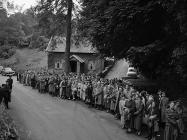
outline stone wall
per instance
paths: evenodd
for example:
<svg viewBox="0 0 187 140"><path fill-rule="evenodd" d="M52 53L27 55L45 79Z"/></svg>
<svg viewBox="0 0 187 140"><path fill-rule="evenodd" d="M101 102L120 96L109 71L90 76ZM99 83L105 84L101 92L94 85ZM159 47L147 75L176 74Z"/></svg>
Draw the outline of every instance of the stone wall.
<svg viewBox="0 0 187 140"><path fill-rule="evenodd" d="M84 62L84 73L100 73L104 68L104 59L102 59L99 55L95 54L76 53L73 53L69 56L74 55L76 55L80 57L84 60L85 64ZM61 71L63 71L64 67L63 68L64 64L64 53L56 53L52 52L54 53L48 53L48 69L55 69Z"/></svg>

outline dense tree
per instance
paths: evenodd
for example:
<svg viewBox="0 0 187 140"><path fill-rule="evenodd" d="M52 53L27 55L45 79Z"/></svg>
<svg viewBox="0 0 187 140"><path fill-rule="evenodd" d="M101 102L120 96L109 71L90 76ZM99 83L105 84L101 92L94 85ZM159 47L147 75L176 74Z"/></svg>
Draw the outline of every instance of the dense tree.
<svg viewBox="0 0 187 140"><path fill-rule="evenodd" d="M24 34L24 32L22 32L20 25L16 22L14 18L10 17L7 16L7 11L4 9L0 9L0 58L8 58L14 54L14 50L15 46L19 43L19 38L23 36Z"/></svg>
<svg viewBox="0 0 187 140"><path fill-rule="evenodd" d="M11 15L11 17L7 17L7 13L3 11L0 11L1 15L0 20L1 18L0 23L0 44L3 45L8 43L9 44L17 44L19 39L19 37L23 36L24 34L24 32L22 32L20 24L17 22L16 21Z"/></svg>
<svg viewBox="0 0 187 140"><path fill-rule="evenodd" d="M7 10L2 8L0 10L0 47L1 55L0 57L5 58L7 58L14 54L13 51L15 47L29 47L30 42L29 44L27 40L27 38L28 38L33 35L36 29L35 30L35 26L37 25L37 20L34 14L34 12L33 8L31 8L27 10L22 13L18 10L16 9L20 9L12 3L8 3L8 8L12 10L11 14L8 14ZM38 45L35 47L39 47ZM26 42L28 43L24 43L24 42Z"/></svg>
<svg viewBox="0 0 187 140"><path fill-rule="evenodd" d="M187 8L186 4L186 0L174 0L170 1L166 0L82 0L83 4L83 9L79 23L79 28L81 32L81 36L89 38L95 47L102 53L107 56L114 56L117 58L125 58L144 75L147 77L158 81L161 87L175 93L179 92L178 88L183 89L187 86L182 83L187 83L186 74L187 74L186 67L186 37L187 23L186 12Z"/></svg>
<svg viewBox="0 0 187 140"><path fill-rule="evenodd" d="M38 3L37 7L36 5L36 13L39 20L39 25L38 27L42 29L42 33L47 36L49 37L58 35L62 36L66 36L66 41L65 60L65 72L68 73L70 68L69 64L70 50L71 43L72 27L74 27L75 23L76 20L72 20L72 11L76 17L75 11L76 7L72 0L41 0Z"/></svg>
<svg viewBox="0 0 187 140"><path fill-rule="evenodd" d="M43 35L50 37L54 35L64 35L66 27L66 18L67 4L66 0L40 0L35 8L35 12L39 21L38 29L39 27Z"/></svg>

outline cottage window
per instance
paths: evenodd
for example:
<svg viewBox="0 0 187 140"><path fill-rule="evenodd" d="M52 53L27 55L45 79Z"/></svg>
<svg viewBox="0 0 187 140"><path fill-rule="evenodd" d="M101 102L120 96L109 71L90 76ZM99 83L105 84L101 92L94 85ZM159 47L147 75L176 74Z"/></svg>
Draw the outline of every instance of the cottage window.
<svg viewBox="0 0 187 140"><path fill-rule="evenodd" d="M88 70L91 70L89 71L95 70L95 66L93 61L90 61L88 64Z"/></svg>
<svg viewBox="0 0 187 140"><path fill-rule="evenodd" d="M60 68L60 64L58 62L57 64L57 68Z"/></svg>
<svg viewBox="0 0 187 140"><path fill-rule="evenodd" d="M55 64L55 68L58 69L62 68L61 67L61 66L60 62L56 62Z"/></svg>

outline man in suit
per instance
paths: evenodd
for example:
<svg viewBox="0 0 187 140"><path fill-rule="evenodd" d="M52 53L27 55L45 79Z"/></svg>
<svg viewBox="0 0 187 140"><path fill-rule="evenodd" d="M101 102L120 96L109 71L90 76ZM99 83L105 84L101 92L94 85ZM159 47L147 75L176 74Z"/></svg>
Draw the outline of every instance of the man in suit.
<svg viewBox="0 0 187 140"><path fill-rule="evenodd" d="M13 83L13 79L11 77L10 75L9 77L6 81L6 86L5 84L7 90L8 88L9 92L8 94L10 95L8 96L8 98L9 96L8 101L11 102L11 95L12 89L13 85L12 87Z"/></svg>
<svg viewBox="0 0 187 140"><path fill-rule="evenodd" d="M0 87L0 104L3 100L4 102L5 106L8 110L9 108L8 103L10 100L10 91L7 85L6 84L2 84L2 87Z"/></svg>
<svg viewBox="0 0 187 140"><path fill-rule="evenodd" d="M8 88L9 86L10 90L12 90L13 80L11 77L10 75L6 82L8 83Z"/></svg>

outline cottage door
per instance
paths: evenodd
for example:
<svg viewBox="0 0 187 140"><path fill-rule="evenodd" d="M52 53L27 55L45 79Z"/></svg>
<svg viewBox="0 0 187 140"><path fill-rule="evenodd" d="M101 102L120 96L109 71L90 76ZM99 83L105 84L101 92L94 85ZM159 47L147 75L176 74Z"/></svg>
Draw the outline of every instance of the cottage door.
<svg viewBox="0 0 187 140"><path fill-rule="evenodd" d="M80 63L80 73L84 73L84 63Z"/></svg>
<svg viewBox="0 0 187 140"><path fill-rule="evenodd" d="M76 73L77 71L77 61L71 60L73 61L70 61L71 72Z"/></svg>

